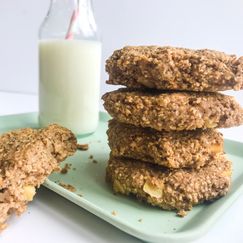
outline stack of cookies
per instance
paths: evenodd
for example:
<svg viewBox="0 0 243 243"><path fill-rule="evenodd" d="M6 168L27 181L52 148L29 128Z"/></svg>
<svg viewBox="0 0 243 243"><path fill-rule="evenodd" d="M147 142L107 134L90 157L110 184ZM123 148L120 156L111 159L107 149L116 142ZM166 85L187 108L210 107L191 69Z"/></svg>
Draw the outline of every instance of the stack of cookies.
<svg viewBox="0 0 243 243"><path fill-rule="evenodd" d="M128 47L115 51L111 57L107 60L106 69L109 75L108 84L123 85L127 87L103 95L104 107L113 118L109 123L108 136L111 153L107 168L107 181L111 183L115 192L127 195L133 194L139 199L167 210L175 210L183 217L194 205L219 198L228 192L231 182L232 164L224 155L222 134L215 129L243 125L243 110L233 97L222 94L217 92L231 89L238 90L243 89L243 57L239 58L216 51L206 50L193 50L181 48L150 46L139 46L137 47Z"/></svg>

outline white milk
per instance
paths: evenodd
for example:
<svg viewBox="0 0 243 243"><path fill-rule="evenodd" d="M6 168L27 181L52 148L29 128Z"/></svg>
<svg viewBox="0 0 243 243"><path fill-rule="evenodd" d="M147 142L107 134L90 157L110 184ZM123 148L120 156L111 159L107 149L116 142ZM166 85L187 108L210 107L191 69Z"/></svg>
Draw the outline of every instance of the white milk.
<svg viewBox="0 0 243 243"><path fill-rule="evenodd" d="M39 96L39 118L40 126L45 126L51 123L57 123L72 130L72 131L78 135L88 134L94 132L98 125L99 107L100 74L101 48L101 43L97 41L75 40L42 40L39 44L39 63L40 67Z"/></svg>

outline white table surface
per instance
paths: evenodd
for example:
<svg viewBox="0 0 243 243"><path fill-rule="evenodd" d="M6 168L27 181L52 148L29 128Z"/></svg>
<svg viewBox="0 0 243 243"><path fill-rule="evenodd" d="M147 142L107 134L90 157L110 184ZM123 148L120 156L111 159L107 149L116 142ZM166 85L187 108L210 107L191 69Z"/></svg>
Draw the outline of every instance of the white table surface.
<svg viewBox="0 0 243 243"><path fill-rule="evenodd" d="M0 242L7 243L57 243L82 243L121 242L140 242L140 241L126 234L109 224L72 203L56 194L41 186L33 202L30 203L27 211L20 217L12 217L9 222L10 226L0 235ZM212 242L217 243L243 243L243 194L224 214L212 227L208 233L194 243L208 243ZM0 92L0 115L37 111L38 107L38 100L36 95L19 94L15 93ZM243 126L239 128L231 128L224 132L225 136L232 139L243 141Z"/></svg>

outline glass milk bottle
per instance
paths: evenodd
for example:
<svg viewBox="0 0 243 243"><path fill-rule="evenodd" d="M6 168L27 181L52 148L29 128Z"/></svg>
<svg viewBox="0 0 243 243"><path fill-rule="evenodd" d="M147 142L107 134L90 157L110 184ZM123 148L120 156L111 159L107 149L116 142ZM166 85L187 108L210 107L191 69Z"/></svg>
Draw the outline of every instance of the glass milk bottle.
<svg viewBox="0 0 243 243"><path fill-rule="evenodd" d="M91 0L51 0L49 10L45 19L40 28L39 35L40 40L39 43L39 123L41 127L45 126L52 123L57 123L72 130L77 135L86 135L92 133L96 130L98 124L99 110L100 69L101 61L101 43L98 38L96 25L91 4Z"/></svg>

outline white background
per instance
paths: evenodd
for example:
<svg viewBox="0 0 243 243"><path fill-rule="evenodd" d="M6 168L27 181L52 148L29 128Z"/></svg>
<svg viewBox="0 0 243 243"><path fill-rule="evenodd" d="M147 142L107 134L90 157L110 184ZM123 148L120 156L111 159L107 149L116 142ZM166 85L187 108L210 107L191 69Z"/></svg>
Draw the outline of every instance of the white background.
<svg viewBox="0 0 243 243"><path fill-rule="evenodd" d="M97 22L103 37L103 70L101 79L102 85L102 93L111 88L105 85L106 75L104 71L104 60L116 49L126 45L148 44L171 45L193 48L211 48L243 56L243 0L237 0L119 0L93 0ZM19 220L12 220L11 226L0 238L0 242L9 243L20 241L29 243L42 242L55 242L58 238L58 242L101 242L137 242L132 238L65 200L46 190L42 189L36 199L29 207L29 213L24 214ZM37 94L38 90L37 37L38 28L47 11L49 0L0 0L0 90ZM197 242L227 242L238 243L243 242L242 227L242 209L243 197L241 197L224 215L208 234ZM15 95L0 93L0 108L1 114L25 112L37 110L37 95ZM232 128L224 132L227 136L242 141L242 129ZM243 106L242 92L230 92L235 95Z"/></svg>

